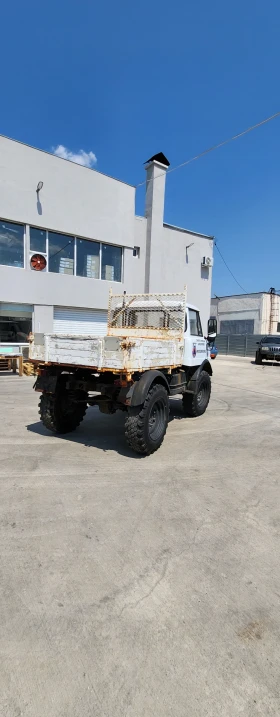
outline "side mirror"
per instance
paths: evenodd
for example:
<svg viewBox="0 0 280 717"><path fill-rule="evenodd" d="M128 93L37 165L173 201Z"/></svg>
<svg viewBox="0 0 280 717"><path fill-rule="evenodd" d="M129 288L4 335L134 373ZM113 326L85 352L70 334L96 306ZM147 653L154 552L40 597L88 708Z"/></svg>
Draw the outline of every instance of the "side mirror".
<svg viewBox="0 0 280 717"><path fill-rule="evenodd" d="M259 345L260 345L260 341L257 341L256 344Z"/></svg>
<svg viewBox="0 0 280 717"><path fill-rule="evenodd" d="M217 334L217 321L216 317L211 316L208 322L208 337L211 338L215 338Z"/></svg>
<svg viewBox="0 0 280 717"><path fill-rule="evenodd" d="M215 339L217 335L217 333L216 332L212 332L208 334L207 340L210 341Z"/></svg>

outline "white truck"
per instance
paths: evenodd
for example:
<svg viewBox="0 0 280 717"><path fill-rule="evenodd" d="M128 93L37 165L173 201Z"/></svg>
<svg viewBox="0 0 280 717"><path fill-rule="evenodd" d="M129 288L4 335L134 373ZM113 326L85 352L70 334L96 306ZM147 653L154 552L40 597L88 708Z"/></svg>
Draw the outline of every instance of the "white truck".
<svg viewBox="0 0 280 717"><path fill-rule="evenodd" d="M169 408L169 396L182 394L183 415L196 417L204 413L210 400L212 367L209 358L208 340L215 338L216 322L208 323L208 338L204 338L198 309L186 302L186 292L177 294L110 295L109 302L107 335L103 337L49 334L35 334L30 345L30 359L36 365L38 374L34 389L41 392L39 411L43 424L54 433L65 434L77 428L86 413L87 406L98 406L101 412L109 414L119 409L126 412L125 431L126 439L133 450L144 455L149 455L158 449L164 438L168 424Z"/></svg>

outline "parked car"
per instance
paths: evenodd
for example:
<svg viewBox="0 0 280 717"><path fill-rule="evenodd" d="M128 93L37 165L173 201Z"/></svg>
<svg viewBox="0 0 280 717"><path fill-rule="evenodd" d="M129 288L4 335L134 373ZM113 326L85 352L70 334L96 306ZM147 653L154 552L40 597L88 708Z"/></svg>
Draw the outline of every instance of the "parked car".
<svg viewBox="0 0 280 717"><path fill-rule="evenodd" d="M280 336L271 335L262 337L261 342L257 342L258 348L256 352L255 360L256 364L261 365L264 360L276 361L280 362Z"/></svg>

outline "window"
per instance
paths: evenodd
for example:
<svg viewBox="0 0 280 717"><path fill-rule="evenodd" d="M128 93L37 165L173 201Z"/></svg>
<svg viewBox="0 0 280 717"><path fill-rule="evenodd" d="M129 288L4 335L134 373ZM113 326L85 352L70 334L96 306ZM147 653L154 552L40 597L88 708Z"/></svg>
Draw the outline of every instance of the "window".
<svg viewBox="0 0 280 717"><path fill-rule="evenodd" d="M265 336L261 341L261 343L268 344L280 345L280 337L272 336Z"/></svg>
<svg viewBox="0 0 280 717"><path fill-rule="evenodd" d="M254 334L254 319L239 319L237 320L225 320L221 321L220 326L220 333L222 334L237 335Z"/></svg>
<svg viewBox="0 0 280 717"><path fill-rule="evenodd" d="M277 323L277 332L280 332L280 323Z"/></svg>
<svg viewBox="0 0 280 717"><path fill-rule="evenodd" d="M49 272L73 275L74 273L74 237L72 237L52 232L48 232L49 242L49 257L48 268Z"/></svg>
<svg viewBox="0 0 280 717"><path fill-rule="evenodd" d="M32 306L28 305L8 304L0 301L0 343L11 343L16 342L23 343L27 343L28 334L32 331Z"/></svg>
<svg viewBox="0 0 280 717"><path fill-rule="evenodd" d="M77 239L77 247L76 270L76 275L84 277L98 279L100 270L100 245L99 243L82 239Z"/></svg>
<svg viewBox="0 0 280 717"><path fill-rule="evenodd" d="M0 264L20 268L24 268L24 227L23 225L0 221Z"/></svg>
<svg viewBox="0 0 280 717"><path fill-rule="evenodd" d="M3 317L0 316L0 343L11 343L16 342L23 343L27 343L28 336L32 329L32 319L18 319L14 317L9 316Z"/></svg>
<svg viewBox="0 0 280 717"><path fill-rule="evenodd" d="M193 336L201 336L203 335L202 330L199 313L193 309L189 309L190 330L190 334Z"/></svg>
<svg viewBox="0 0 280 717"><path fill-rule="evenodd" d="M133 249L133 257L139 258L140 256L140 247L135 246Z"/></svg>
<svg viewBox="0 0 280 717"><path fill-rule="evenodd" d="M122 266L122 248L112 245L102 244L102 259L101 278L104 280L121 282Z"/></svg>
<svg viewBox="0 0 280 717"><path fill-rule="evenodd" d="M46 230L38 229L39 228L30 227L30 250L33 252L37 252L45 254L46 252Z"/></svg>

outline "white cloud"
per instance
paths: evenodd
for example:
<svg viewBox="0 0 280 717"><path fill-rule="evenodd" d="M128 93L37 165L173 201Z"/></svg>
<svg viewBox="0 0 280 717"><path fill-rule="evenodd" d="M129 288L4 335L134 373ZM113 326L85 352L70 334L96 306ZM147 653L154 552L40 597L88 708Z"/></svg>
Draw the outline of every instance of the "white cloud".
<svg viewBox="0 0 280 717"><path fill-rule="evenodd" d="M96 165L97 161L96 155L91 151L87 152L81 149L77 152L73 152L64 146L62 145L58 145L52 148L52 152L57 156L71 161L78 164L82 165L82 166L90 168Z"/></svg>

